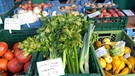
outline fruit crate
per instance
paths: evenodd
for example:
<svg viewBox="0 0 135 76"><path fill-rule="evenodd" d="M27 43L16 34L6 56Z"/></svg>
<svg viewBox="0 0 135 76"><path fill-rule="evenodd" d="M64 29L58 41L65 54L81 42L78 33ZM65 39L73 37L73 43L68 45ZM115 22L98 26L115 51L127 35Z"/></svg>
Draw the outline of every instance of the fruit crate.
<svg viewBox="0 0 135 76"><path fill-rule="evenodd" d="M126 46L130 47L132 51L131 52L131 56L134 56L135 58L135 53L133 49L135 46L135 44L132 40L126 33L124 30L117 30L113 31L115 30L111 31L112 30L108 31L94 31L93 33L97 38L98 41L102 41L104 38L108 38L112 41L121 41L122 40L126 42ZM95 44L94 43L92 47L94 48L92 49L95 49L94 52L94 54L97 56L95 56L97 60L100 67L101 73L102 71L102 76L106 76L104 72L102 67L101 66L97 55L95 51L96 49L95 48ZM135 76L135 74L128 74L122 75L116 74L118 75L112 75L115 76Z"/></svg>
<svg viewBox="0 0 135 76"><path fill-rule="evenodd" d="M38 28L31 28L31 29L17 30L12 30L12 33L9 33L9 30L0 30L0 41L3 41L7 43L10 50L11 48L12 50L12 47L14 43L22 41L28 37L33 36L36 34L36 29ZM32 55L32 59L31 59L29 68L27 73L24 73L23 71L17 75L20 76L18 75L23 76L21 75L25 76L24 75L32 73L32 72L31 68L32 70L34 66L33 65L35 62L36 57L37 59L38 51L37 53L33 53ZM8 75L10 76L14 76L13 75L12 73L8 71Z"/></svg>
<svg viewBox="0 0 135 76"><path fill-rule="evenodd" d="M107 17L97 18L99 17L89 18L88 16L88 20L94 20L95 22L95 31L99 31L103 30L101 31L112 30L118 30L125 29L128 22L128 17L120 8L120 11L126 16L116 17ZM85 8L85 10L89 10L89 11L93 9L87 8ZM106 8L106 10L113 9L111 8ZM97 11L101 9L97 8L96 11L97 9ZM87 16L87 13L86 14Z"/></svg>
<svg viewBox="0 0 135 76"><path fill-rule="evenodd" d="M89 66L90 64L89 71L90 69L90 74L67 74L61 76L101 76L101 72L96 59L95 56L96 55L92 53L94 53L92 46L90 48L90 58L89 63L90 61ZM36 60L36 62L42 61L46 59L43 58L43 52L40 51ZM38 74L37 67L35 66L32 73L27 76L38 76ZM32 64L35 65L36 65L36 63Z"/></svg>

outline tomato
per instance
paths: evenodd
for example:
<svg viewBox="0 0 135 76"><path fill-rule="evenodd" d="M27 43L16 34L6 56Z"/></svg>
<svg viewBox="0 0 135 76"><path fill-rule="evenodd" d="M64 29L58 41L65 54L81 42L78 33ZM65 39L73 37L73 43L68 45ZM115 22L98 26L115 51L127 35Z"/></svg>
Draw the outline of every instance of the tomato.
<svg viewBox="0 0 135 76"><path fill-rule="evenodd" d="M29 66L30 64L30 60L28 63L27 61L24 65L24 72L27 73L28 71Z"/></svg>
<svg viewBox="0 0 135 76"><path fill-rule="evenodd" d="M26 55L28 56L24 57L24 52L25 51L21 50L20 51L16 53L16 57L19 62L21 63L25 63L29 61L30 61L31 57L31 55Z"/></svg>
<svg viewBox="0 0 135 76"><path fill-rule="evenodd" d="M0 70L5 71L7 71L8 60L4 58L0 58Z"/></svg>
<svg viewBox="0 0 135 76"><path fill-rule="evenodd" d="M0 56L3 56L8 49L8 46L6 42L0 42Z"/></svg>
<svg viewBox="0 0 135 76"><path fill-rule="evenodd" d="M13 50L15 50L19 49L18 46L19 46L19 42L16 42L13 46Z"/></svg>
<svg viewBox="0 0 135 76"><path fill-rule="evenodd" d="M10 60L14 58L14 53L13 52L9 50L10 51L8 51L4 54L4 58L8 60Z"/></svg>
<svg viewBox="0 0 135 76"><path fill-rule="evenodd" d="M13 59L9 61L8 66L8 70L14 74L17 73L21 72L23 70L24 64L20 63L16 58L13 58Z"/></svg>

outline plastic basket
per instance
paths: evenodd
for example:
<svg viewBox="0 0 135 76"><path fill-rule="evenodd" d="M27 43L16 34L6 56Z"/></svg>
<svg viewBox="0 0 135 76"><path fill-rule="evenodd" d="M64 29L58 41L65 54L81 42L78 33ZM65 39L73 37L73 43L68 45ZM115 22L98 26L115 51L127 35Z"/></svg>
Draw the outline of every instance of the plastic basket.
<svg viewBox="0 0 135 76"><path fill-rule="evenodd" d="M16 30L12 30L12 33L9 33L9 30L1 30L0 34L0 38L1 40L0 41L4 41L8 43L9 47L11 48L15 42L18 42L23 40L30 36L32 36L36 34L36 29L38 28L32 28L30 29Z"/></svg>
<svg viewBox="0 0 135 76"><path fill-rule="evenodd" d="M104 37L105 39L106 37L110 39L112 41L121 41L122 40L126 42L126 46L130 47L132 50L132 54L131 52L132 56L134 56L135 58L135 51L134 53L133 49L135 46L135 44L132 40L126 33L126 32L122 30L123 31L119 30L114 30L116 31L94 31L93 33L96 35L97 39L97 40L102 41ZM94 54L95 54L98 61L99 67L100 65L100 69L101 71L103 76L105 76L105 74L99 62L99 60L94 50ZM135 74L127 74L125 75L120 75L121 76L134 76ZM93 47L94 49L94 45L93 43ZM116 75L116 76L120 76L118 75Z"/></svg>
<svg viewBox="0 0 135 76"><path fill-rule="evenodd" d="M135 29L131 28L126 28L126 31L128 35L132 38L134 35L135 37Z"/></svg>
<svg viewBox="0 0 135 76"><path fill-rule="evenodd" d="M7 1L8 0L0 0L0 6L6 5Z"/></svg>
<svg viewBox="0 0 135 76"><path fill-rule="evenodd" d="M9 47L9 49L12 49L12 47L14 43L22 41L28 37L32 36L36 34L36 28L34 29L29 29L25 30L27 29L23 30L12 30L12 31L11 35L8 30L0 30L0 41L3 41L7 43ZM25 76L27 74L31 74L32 72L31 68L32 70L34 66L32 65L35 63L37 56L38 53L33 53L32 55L32 59L31 59L29 68L27 73L24 73L23 71L16 76ZM13 75L12 73L8 71L8 75L10 76L14 76Z"/></svg>
<svg viewBox="0 0 135 76"><path fill-rule="evenodd" d="M60 2L58 1L51 1L52 6L54 7L58 7L60 4Z"/></svg>
<svg viewBox="0 0 135 76"><path fill-rule="evenodd" d="M0 14L4 14L8 12L8 11L14 7L14 0L0 0Z"/></svg>
<svg viewBox="0 0 135 76"><path fill-rule="evenodd" d="M128 17L121 9L120 11L126 16L118 17L107 17L97 18L99 17L89 18L88 16L88 20L94 20L95 22L95 31L99 31L100 30L104 31L109 30L118 30L125 29L128 22ZM86 8L86 10L90 10L92 9ZM108 22L104 22L104 21L108 21ZM109 22L110 20L112 22ZM97 10L99 10L98 8ZM109 8L108 7L108 9L109 9Z"/></svg>
<svg viewBox="0 0 135 76"><path fill-rule="evenodd" d="M90 59L89 60L90 64L89 62L90 68L89 66L90 72L90 74L66 74L62 76L101 76L101 72L96 59L94 53L93 55L94 52L92 46L90 48ZM41 50L39 53L36 61L38 62L39 61L43 61L44 60L43 56L43 52ZM33 68L34 72L31 76L38 76L37 68L36 66L34 70ZM35 64L36 64L36 63L35 62Z"/></svg>
<svg viewBox="0 0 135 76"><path fill-rule="evenodd" d="M25 29L25 28L38 28L42 26L42 21L39 19L39 20L33 23L30 23L29 26L27 24L21 25L21 29ZM30 26L30 27L29 26Z"/></svg>

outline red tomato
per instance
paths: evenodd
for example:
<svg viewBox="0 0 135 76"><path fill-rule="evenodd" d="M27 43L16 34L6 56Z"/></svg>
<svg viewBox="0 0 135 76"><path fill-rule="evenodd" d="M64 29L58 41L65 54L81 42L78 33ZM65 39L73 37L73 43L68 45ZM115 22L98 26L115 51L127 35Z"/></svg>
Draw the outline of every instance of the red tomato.
<svg viewBox="0 0 135 76"><path fill-rule="evenodd" d="M29 61L30 61L31 57L31 55L27 55L25 58L23 53L25 52L22 50L20 50L20 51L16 53L16 57L19 62L21 63L25 63Z"/></svg>
<svg viewBox="0 0 135 76"><path fill-rule="evenodd" d="M18 46L19 46L19 42L16 42L13 46L13 50L19 49Z"/></svg>
<svg viewBox="0 0 135 76"><path fill-rule="evenodd" d="M8 66L8 70L14 74L17 73L21 72L23 70L24 64L20 63L16 58L13 58L13 59L9 61Z"/></svg>
<svg viewBox="0 0 135 76"><path fill-rule="evenodd" d="M0 58L0 70L5 71L7 71L8 60L4 58Z"/></svg>
<svg viewBox="0 0 135 76"><path fill-rule="evenodd" d="M24 65L24 72L27 73L28 71L29 66L30 64L30 60L28 63L27 61Z"/></svg>
<svg viewBox="0 0 135 76"><path fill-rule="evenodd" d="M6 42L0 42L0 56L3 56L8 49L8 46Z"/></svg>
<svg viewBox="0 0 135 76"><path fill-rule="evenodd" d="M14 58L14 53L12 51L8 51L4 54L4 58L8 60L10 60Z"/></svg>
<svg viewBox="0 0 135 76"><path fill-rule="evenodd" d="M14 51L14 56L16 57L18 54L18 52L19 54L21 50L19 49L15 50Z"/></svg>

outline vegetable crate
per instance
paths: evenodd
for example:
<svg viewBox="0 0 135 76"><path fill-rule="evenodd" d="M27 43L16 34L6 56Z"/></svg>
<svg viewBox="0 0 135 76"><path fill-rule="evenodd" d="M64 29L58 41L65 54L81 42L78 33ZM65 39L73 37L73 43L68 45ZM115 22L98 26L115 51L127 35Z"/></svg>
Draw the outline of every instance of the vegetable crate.
<svg viewBox="0 0 135 76"><path fill-rule="evenodd" d="M95 31L99 31L103 30L101 31L112 30L118 30L125 29L128 21L128 16L121 10L120 10L123 14L125 16L112 17L113 16L109 17L97 17L89 18L88 16L88 20L94 20L95 22ZM91 11L93 9L88 8L84 8L88 11ZM95 10L100 11L99 7L98 9ZM107 10L111 9L109 8L107 9L105 10Z"/></svg>
<svg viewBox="0 0 135 76"><path fill-rule="evenodd" d="M3 41L7 43L10 49L12 49L13 44L17 42L22 41L26 38L30 36L32 36L36 34L36 28L32 29L29 29L25 30L27 29L23 30L12 30L12 34L11 32L10 34L8 30L0 30L0 41ZM32 71L31 70L34 65L32 64L35 63L35 59L37 58L37 54L39 53L35 53L32 55L32 59L31 59L29 68L27 73L31 73ZM26 75L24 74L26 73L23 72L19 73L19 75ZM13 76L13 74L9 72L8 76L9 74L9 76Z"/></svg>
<svg viewBox="0 0 135 76"><path fill-rule="evenodd" d="M94 31L93 33L97 38L98 41L101 41L105 38L109 38L111 42L120 41L122 40L126 42L126 45L124 45L130 47L132 51L131 52L131 56L134 56L135 58L135 52L133 51L133 47L135 47L135 44L132 40L126 33L126 32L122 30L123 31L119 30L114 30L116 31ZM102 71L102 76L106 76L102 67L101 66L100 61L99 63L99 59L95 51L94 52L93 54L97 56L95 56L97 60L100 67L101 73ZM124 74L122 75L118 74L115 76L134 76L135 74ZM97 50L95 48L95 44L93 44L92 48L93 46L93 49Z"/></svg>
<svg viewBox="0 0 135 76"><path fill-rule="evenodd" d="M4 41L8 43L9 47L11 48L12 45L16 42L17 42L21 41L30 36L32 36L36 34L36 29L38 28L33 28L29 29L17 30L12 30L12 33L9 33L9 30L1 30L0 35L0 41Z"/></svg>
<svg viewBox="0 0 135 76"><path fill-rule="evenodd" d="M66 74L62 76L101 76L101 72L96 59L95 56L96 55L92 53L94 53L92 46L90 48L90 52L89 50L90 54L90 58L89 63L90 61L89 66L90 64L89 70L90 68L90 74ZM34 71L32 73L28 73L28 76L38 76L38 71L37 70L36 63L34 63L32 64L36 66L32 67L35 68L31 70ZM37 57L36 62L43 61L44 60L43 56L43 52L41 51L39 51Z"/></svg>

